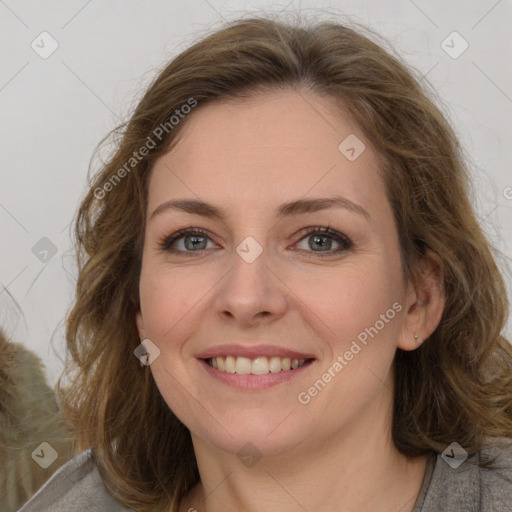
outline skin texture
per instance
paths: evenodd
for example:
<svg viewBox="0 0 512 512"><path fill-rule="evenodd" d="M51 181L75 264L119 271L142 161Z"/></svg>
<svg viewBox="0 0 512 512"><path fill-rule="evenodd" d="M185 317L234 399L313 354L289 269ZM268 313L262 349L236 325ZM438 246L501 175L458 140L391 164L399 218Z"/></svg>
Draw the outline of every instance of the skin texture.
<svg viewBox="0 0 512 512"><path fill-rule="evenodd" d="M190 430L202 480L181 506L202 511L258 510L291 511L296 510L402 512L412 511L426 468L426 457L408 460L395 449L391 439L392 401L392 366L395 349L414 350L419 346L413 335L425 340L438 324L443 310L442 272L433 257L425 257L421 269L424 276L416 285L403 282L397 231L380 172L379 157L356 124L329 100L309 92L289 90L256 95L248 100L228 100L201 107L189 116L179 144L155 163L149 186L147 218L140 286L141 309L136 318L141 340L148 338L160 349L160 355L151 365L151 371L166 403ZM238 390L212 377L195 356L206 349L219 344L274 345L314 355L315 361L289 380L265 390ZM364 329L374 325L397 302L402 309L343 367L307 404L299 403L298 394L308 390L346 352ZM278 219L273 211L290 200L342 196L365 209L369 216L338 207ZM226 211L223 221L169 208L151 216L160 204L176 198L201 199ZM179 230L192 227L207 230L205 250L186 249L183 237L171 246L182 255L162 250L160 242ZM331 247L327 257L304 228L328 226L349 238L354 246L336 252L342 245L331 238L321 239ZM356 134L367 148L352 162L337 148L349 134ZM253 263L247 263L235 250L249 235L264 249ZM247 442L260 458L251 467L236 455Z"/></svg>

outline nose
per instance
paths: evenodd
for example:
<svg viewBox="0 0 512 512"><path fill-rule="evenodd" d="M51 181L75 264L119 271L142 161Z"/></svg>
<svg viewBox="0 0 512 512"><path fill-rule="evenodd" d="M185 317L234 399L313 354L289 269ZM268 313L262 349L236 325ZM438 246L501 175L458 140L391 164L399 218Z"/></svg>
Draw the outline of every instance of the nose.
<svg viewBox="0 0 512 512"><path fill-rule="evenodd" d="M271 323L282 317L286 312L289 302L287 292L287 288L275 270L270 267L271 263L265 250L252 262L245 261L235 250L232 255L231 268L219 286L217 295L214 302L214 307L216 311L222 318L243 327L248 327Z"/></svg>

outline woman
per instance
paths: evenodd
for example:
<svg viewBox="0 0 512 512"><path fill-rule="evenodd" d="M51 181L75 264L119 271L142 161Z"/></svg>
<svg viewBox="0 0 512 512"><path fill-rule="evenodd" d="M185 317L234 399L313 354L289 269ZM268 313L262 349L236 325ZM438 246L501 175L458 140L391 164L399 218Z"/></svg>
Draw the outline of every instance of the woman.
<svg viewBox="0 0 512 512"><path fill-rule="evenodd" d="M124 130L116 153L98 174L80 208L77 226L80 271L76 303L68 319L67 337L74 364L67 369L72 384L61 392L67 415L79 437L80 453L22 510L133 510L142 511L295 510L403 512L512 510L512 349L501 335L508 308L503 282L468 198L468 181L461 149L449 124L406 66L361 33L333 22L307 27L257 18L239 21L203 39L173 60L152 83Z"/></svg>

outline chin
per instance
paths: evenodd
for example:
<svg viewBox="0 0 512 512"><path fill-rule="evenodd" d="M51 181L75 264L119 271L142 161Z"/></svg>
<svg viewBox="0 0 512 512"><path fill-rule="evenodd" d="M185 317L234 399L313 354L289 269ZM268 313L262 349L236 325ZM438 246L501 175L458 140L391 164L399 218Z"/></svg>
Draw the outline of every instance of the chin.
<svg viewBox="0 0 512 512"><path fill-rule="evenodd" d="M252 411L247 411L235 418L231 417L229 421L222 421L222 426L216 423L217 422L192 426L191 431L194 439L194 433L204 441L224 451L240 457L245 455L262 456L278 455L293 449L303 443L307 434L303 424L297 421L287 421L294 416L283 409L281 413L267 414L265 418L260 412ZM225 423L226 429L222 428Z"/></svg>

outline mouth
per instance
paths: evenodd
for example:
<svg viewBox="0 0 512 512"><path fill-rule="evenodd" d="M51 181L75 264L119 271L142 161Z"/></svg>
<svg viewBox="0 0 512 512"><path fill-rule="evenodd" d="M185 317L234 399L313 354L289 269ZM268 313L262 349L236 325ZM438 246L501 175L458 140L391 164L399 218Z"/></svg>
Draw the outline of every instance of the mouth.
<svg viewBox="0 0 512 512"><path fill-rule="evenodd" d="M312 354L304 353L275 346L265 345L249 346L227 344L209 349L195 356L207 373L217 381L234 388L245 390L264 390L297 377L317 360Z"/></svg>
<svg viewBox="0 0 512 512"><path fill-rule="evenodd" d="M266 375L270 373L278 373L284 371L292 371L310 364L313 360L313 358L302 359L285 357L283 358L276 356L269 357L263 356L259 356L255 358L251 358L239 356L221 356L203 359L209 366L221 372L243 375Z"/></svg>

